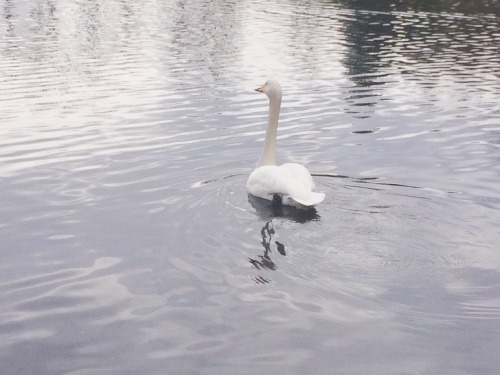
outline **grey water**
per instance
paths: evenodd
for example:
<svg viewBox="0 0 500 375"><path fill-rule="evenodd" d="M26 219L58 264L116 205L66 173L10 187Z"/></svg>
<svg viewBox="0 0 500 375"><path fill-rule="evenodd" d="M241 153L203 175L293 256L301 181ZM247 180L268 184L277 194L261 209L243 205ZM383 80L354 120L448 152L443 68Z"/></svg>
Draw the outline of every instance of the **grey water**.
<svg viewBox="0 0 500 375"><path fill-rule="evenodd" d="M496 374L500 365L500 61L500 10L496 1L239 1L128 1L0 0L0 374ZM307 164L326 200L313 211L277 210L247 196L245 183L260 154L266 123L267 97L252 90L271 78L281 81L284 93L278 140L278 160Z"/></svg>

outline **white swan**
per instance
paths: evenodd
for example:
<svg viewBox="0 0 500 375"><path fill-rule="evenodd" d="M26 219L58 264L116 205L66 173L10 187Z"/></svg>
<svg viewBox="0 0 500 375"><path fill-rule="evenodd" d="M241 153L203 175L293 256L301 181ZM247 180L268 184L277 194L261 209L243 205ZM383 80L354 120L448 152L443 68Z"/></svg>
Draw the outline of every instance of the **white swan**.
<svg viewBox="0 0 500 375"><path fill-rule="evenodd" d="M269 99L269 105L268 124L262 153L255 169L248 178L247 185L247 190L251 195L275 202L276 199L285 205L290 205L299 208L309 208L323 201L325 197L325 193L314 192L315 185L310 173L303 165L294 163L288 163L276 166L276 140L278 124L282 95L282 91L279 82L272 80L268 80L265 84L256 90L265 93Z"/></svg>

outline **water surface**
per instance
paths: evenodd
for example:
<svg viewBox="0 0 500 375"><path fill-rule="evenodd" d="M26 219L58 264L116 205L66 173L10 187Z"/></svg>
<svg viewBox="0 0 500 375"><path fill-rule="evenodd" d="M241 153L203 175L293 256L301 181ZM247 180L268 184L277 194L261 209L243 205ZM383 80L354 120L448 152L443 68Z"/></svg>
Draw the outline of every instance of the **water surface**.
<svg viewBox="0 0 500 375"><path fill-rule="evenodd" d="M499 10L493 2L411 2L291 1L215 2L45 1L33 2L1 0L0 9L0 359L3 374L257 374L329 374L333 371L343 374L492 374L498 370L500 337L500 254L498 250L500 213L500 41ZM306 163L327 198L314 212L277 211L247 197L244 184L261 151L268 100L252 90L269 78L279 79L284 91L278 143L278 160Z"/></svg>

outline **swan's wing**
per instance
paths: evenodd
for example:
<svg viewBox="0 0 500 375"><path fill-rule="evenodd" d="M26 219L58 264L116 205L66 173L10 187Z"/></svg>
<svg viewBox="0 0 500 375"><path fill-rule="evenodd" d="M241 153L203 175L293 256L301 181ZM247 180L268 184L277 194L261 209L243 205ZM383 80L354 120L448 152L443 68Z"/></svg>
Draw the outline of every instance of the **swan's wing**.
<svg viewBox="0 0 500 375"><path fill-rule="evenodd" d="M272 199L274 194L287 195L287 189L286 178L284 178L278 166L267 165L256 168L249 177L246 186L250 194L265 199Z"/></svg>
<svg viewBox="0 0 500 375"><path fill-rule="evenodd" d="M282 171L291 178L295 180L303 186L306 190L311 191L315 189L315 184L310 173L306 167L300 164L294 163L286 163L279 166Z"/></svg>
<svg viewBox="0 0 500 375"><path fill-rule="evenodd" d="M314 182L308 170L303 165L292 163L288 163L280 166L263 166L254 170L247 181L247 188L250 194L266 199L272 199L274 194L282 195L284 204L302 207L309 207L319 203L324 200L326 194L313 192Z"/></svg>
<svg viewBox="0 0 500 375"><path fill-rule="evenodd" d="M310 192L309 197L306 199L302 199L295 197L290 196L289 198L295 202L299 205L303 207L311 207L322 202L325 198L325 193L315 192ZM295 203L294 206L298 206Z"/></svg>
<svg viewBox="0 0 500 375"><path fill-rule="evenodd" d="M292 200L291 205L306 207L311 207L323 201L325 197L325 193L314 192L315 184L309 171L303 165L294 163L287 163L280 166L280 168L284 174L289 176L290 185L288 191L288 198Z"/></svg>

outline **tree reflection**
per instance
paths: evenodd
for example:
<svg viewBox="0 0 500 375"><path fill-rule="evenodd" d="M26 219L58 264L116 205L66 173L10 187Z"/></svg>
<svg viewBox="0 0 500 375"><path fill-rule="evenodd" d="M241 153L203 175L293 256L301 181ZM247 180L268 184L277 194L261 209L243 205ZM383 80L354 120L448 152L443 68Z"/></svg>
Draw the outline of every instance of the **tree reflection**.
<svg viewBox="0 0 500 375"><path fill-rule="evenodd" d="M236 15L240 6L238 2L229 2L207 1L195 2L182 0L176 3L176 11L172 13L173 22L169 32L172 37L174 52L178 59L176 68L180 68L180 84L185 84L187 74L197 76L187 81L198 82L218 82L219 86L225 72L239 59L238 46L235 40L240 31L239 19ZM188 68L196 65L196 71Z"/></svg>
<svg viewBox="0 0 500 375"><path fill-rule="evenodd" d="M379 1L359 0L340 0L335 2L353 11L351 18L342 20L347 48L342 62L346 68L347 76L354 86L348 88L344 99L349 105L348 112L357 118L368 118L375 111L374 107L383 100L392 100L391 96L383 99L384 92L381 86L390 82L395 69L430 89L439 84L442 74L451 73L461 76L470 76L482 69L488 74L491 69L490 64L492 53L496 48L495 37L487 30L496 30L496 26L486 27L485 22L488 18L481 18L480 13L499 13L499 8L494 6L491 1L481 0L462 2L444 0L434 1L427 0L413 1L408 0L397 2L386 0ZM449 13L462 12L469 14L480 14L473 24L468 17L451 17ZM469 38L471 34L482 36L476 39ZM443 68L443 61L448 68L446 72Z"/></svg>
<svg viewBox="0 0 500 375"><path fill-rule="evenodd" d="M380 0L376 1L368 0L341 0L337 2L353 9L362 10L368 10L382 12L400 11L433 12L459 12L467 14L474 14L481 13L486 14L490 13L500 15L500 9L496 0L469 0L465 1L449 0L401 0L396 2L393 0Z"/></svg>

